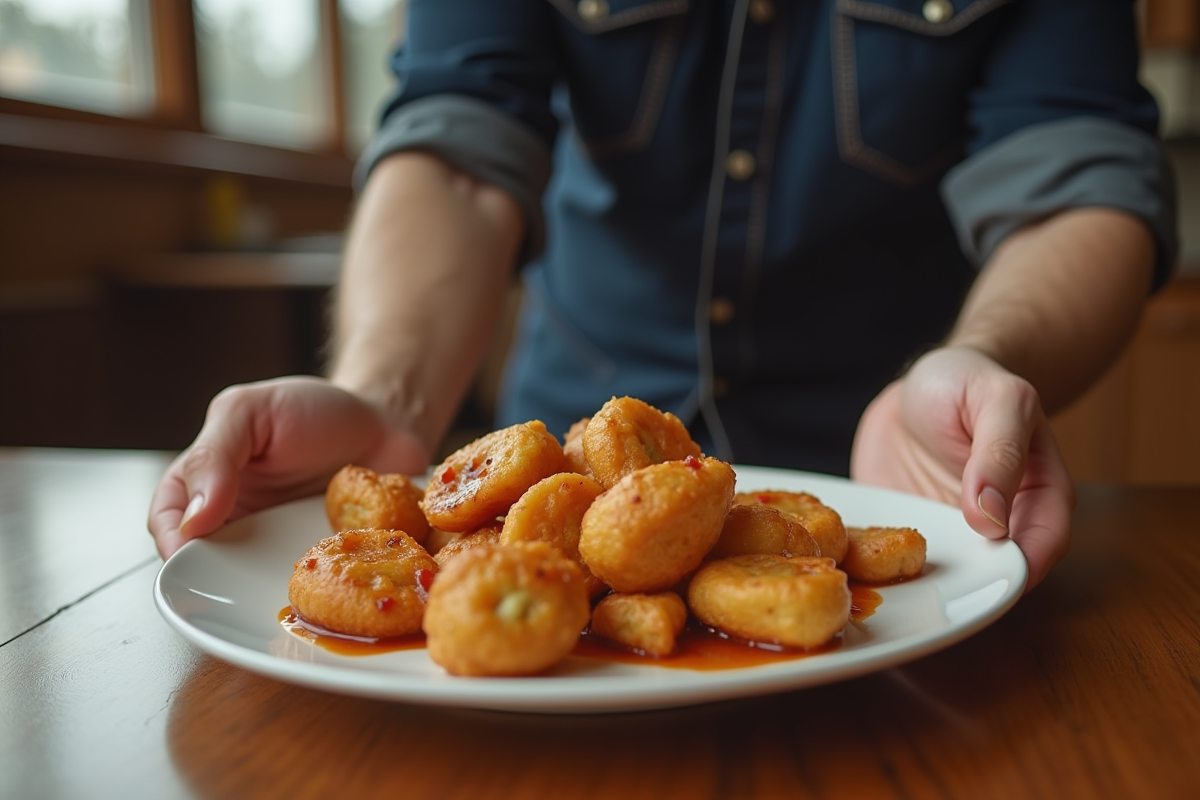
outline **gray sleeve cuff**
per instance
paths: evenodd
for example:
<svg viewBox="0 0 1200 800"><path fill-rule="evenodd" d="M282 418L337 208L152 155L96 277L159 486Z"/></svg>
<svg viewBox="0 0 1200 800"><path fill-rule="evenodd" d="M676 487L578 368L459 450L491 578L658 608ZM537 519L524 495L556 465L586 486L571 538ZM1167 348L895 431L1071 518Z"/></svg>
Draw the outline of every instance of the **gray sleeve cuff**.
<svg viewBox="0 0 1200 800"><path fill-rule="evenodd" d="M1164 283L1174 266L1178 249L1174 173L1158 140L1131 126L1100 118L1083 117L1038 124L1012 134L973 155L949 172L941 184L942 194L966 255L981 267L1004 238L1022 226L1064 210L1083 207L1107 207L1123 210L1145 221L1157 240L1156 286Z"/></svg>
<svg viewBox="0 0 1200 800"><path fill-rule="evenodd" d="M545 243L545 226L541 198L551 174L551 149L529 128L486 102L462 95L445 94L418 99L404 105L387 117L358 162L354 177L355 188L360 191L371 171L385 156L404 150L421 150L435 155L477 179L505 190L516 200L526 219L526 233L519 257L519 264L526 264L541 254Z"/></svg>

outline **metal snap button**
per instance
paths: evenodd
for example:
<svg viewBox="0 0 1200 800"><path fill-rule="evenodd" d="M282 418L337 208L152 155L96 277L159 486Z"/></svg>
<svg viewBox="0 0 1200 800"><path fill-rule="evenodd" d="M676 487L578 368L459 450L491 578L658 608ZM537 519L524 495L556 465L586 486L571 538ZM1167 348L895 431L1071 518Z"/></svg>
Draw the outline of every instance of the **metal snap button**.
<svg viewBox="0 0 1200 800"><path fill-rule="evenodd" d="M758 24L766 24L772 21L774 17L775 9L773 2L770 0L751 0L748 10L748 15L751 20Z"/></svg>
<svg viewBox="0 0 1200 800"><path fill-rule="evenodd" d="M737 149L730 152L727 157L726 164L727 175L734 180L741 181L748 179L755 173L756 163L754 156L746 150Z"/></svg>
<svg viewBox="0 0 1200 800"><path fill-rule="evenodd" d="M598 22L607 18L609 14L609 8L608 3L604 0L581 0L577 5L577 12L582 19L588 22Z"/></svg>
<svg viewBox="0 0 1200 800"><path fill-rule="evenodd" d="M732 321L736 312L736 308L734 304L730 299L723 297L713 297L710 303L709 310L709 318L711 323L715 325L725 325Z"/></svg>
<svg viewBox="0 0 1200 800"><path fill-rule="evenodd" d="M922 14L927 21L934 24L944 23L952 18L955 12L954 7L949 0L926 0L922 8Z"/></svg>

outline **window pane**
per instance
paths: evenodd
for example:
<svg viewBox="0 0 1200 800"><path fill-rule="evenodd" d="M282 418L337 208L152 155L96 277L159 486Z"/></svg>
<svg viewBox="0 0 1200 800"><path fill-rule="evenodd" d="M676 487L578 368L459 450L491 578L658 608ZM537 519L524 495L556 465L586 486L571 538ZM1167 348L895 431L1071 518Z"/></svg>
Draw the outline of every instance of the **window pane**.
<svg viewBox="0 0 1200 800"><path fill-rule="evenodd" d="M367 143L377 127L381 105L394 86L394 78L388 66L389 57L402 33L405 0L340 0L342 38L345 63L347 134L348 145L356 154Z"/></svg>
<svg viewBox="0 0 1200 800"><path fill-rule="evenodd" d="M113 114L131 115L148 110L154 97L147 10L144 0L0 0L0 94L53 104Z"/></svg>
<svg viewBox="0 0 1200 800"><path fill-rule="evenodd" d="M207 130L233 138L303 149L321 143L326 125L321 68L318 0L195 0L196 33L201 87L201 109Z"/></svg>

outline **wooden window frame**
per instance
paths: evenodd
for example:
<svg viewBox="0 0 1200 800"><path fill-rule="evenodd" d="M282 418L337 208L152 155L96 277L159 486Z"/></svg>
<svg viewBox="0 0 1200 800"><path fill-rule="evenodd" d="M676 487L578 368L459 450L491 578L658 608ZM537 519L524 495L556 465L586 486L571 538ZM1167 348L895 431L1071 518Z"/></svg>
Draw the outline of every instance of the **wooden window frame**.
<svg viewBox="0 0 1200 800"><path fill-rule="evenodd" d="M319 0L319 56L325 81L321 88L328 113L320 142L308 150L297 150L217 137L203 128L193 0L148 0L156 88L150 109L141 115L118 116L0 96L0 152L44 158L92 159L165 165L278 179L325 186L350 187L354 161L347 152L345 77L338 0Z"/></svg>

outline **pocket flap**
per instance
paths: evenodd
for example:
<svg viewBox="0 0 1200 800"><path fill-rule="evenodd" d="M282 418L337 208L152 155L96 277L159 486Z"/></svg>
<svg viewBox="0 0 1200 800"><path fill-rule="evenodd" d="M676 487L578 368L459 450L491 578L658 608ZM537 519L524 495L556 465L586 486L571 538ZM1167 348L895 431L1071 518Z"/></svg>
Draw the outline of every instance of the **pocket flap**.
<svg viewBox="0 0 1200 800"><path fill-rule="evenodd" d="M603 33L647 21L681 14L687 11L691 0L548 0L581 31L591 34Z"/></svg>
<svg viewBox="0 0 1200 800"><path fill-rule="evenodd" d="M842 15L868 22L882 23L923 35L934 36L944 36L956 33L995 9L1008 4L1012 0L837 0L835 10Z"/></svg>

